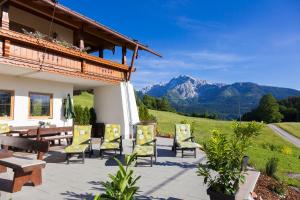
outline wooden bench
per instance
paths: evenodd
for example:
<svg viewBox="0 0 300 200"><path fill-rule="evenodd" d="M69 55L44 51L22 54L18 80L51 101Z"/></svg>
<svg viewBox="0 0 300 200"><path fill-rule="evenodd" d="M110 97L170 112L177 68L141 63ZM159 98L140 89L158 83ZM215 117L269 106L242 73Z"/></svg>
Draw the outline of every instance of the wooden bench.
<svg viewBox="0 0 300 200"><path fill-rule="evenodd" d="M44 153L48 152L48 142L44 141L40 141L32 140L26 138L22 138L5 136L0 136L0 143L5 150L8 150L8 147L15 147L23 150L36 151L37 153L37 160L32 159L24 157L9 157L0 159L0 166L9 168L13 169L14 173L13 182L11 192L17 192L21 190L23 185L27 183L31 183L35 186L42 184L42 168L44 168L47 163L42 160Z"/></svg>
<svg viewBox="0 0 300 200"><path fill-rule="evenodd" d="M0 159L11 157L13 154L13 152L5 149L0 149ZM7 168L3 166L0 166L0 173L2 173L7 172Z"/></svg>

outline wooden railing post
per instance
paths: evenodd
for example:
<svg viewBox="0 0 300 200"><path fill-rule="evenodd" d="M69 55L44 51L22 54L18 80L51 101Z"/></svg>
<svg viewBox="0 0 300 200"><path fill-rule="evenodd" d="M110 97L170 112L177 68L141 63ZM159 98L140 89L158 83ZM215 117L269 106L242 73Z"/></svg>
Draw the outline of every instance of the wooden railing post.
<svg viewBox="0 0 300 200"><path fill-rule="evenodd" d="M10 40L6 39L4 40L3 49L3 56L5 57L9 57L10 55Z"/></svg>
<svg viewBox="0 0 300 200"><path fill-rule="evenodd" d="M1 21L2 29L9 30L9 3L7 2L3 4L2 7L2 11L1 9L2 15Z"/></svg>
<svg viewBox="0 0 300 200"><path fill-rule="evenodd" d="M87 69L86 70L87 65L86 67L86 62L87 61L83 60L81 62L81 71L82 73L86 73Z"/></svg>

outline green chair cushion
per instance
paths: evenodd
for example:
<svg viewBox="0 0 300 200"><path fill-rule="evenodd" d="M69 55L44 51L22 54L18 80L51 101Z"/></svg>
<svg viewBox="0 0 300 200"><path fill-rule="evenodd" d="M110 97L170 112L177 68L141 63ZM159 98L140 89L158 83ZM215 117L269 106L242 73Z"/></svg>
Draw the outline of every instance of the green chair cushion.
<svg viewBox="0 0 300 200"><path fill-rule="evenodd" d="M88 144L81 144L79 145L72 145L68 146L64 149L66 153L81 153L86 151L89 146Z"/></svg>
<svg viewBox="0 0 300 200"><path fill-rule="evenodd" d="M91 138L91 132L92 126L81 126L75 125L74 128L73 137L73 141L71 145L66 147L65 150L66 153L80 153L86 151L89 146L89 141Z"/></svg>
<svg viewBox="0 0 300 200"><path fill-rule="evenodd" d="M155 136L154 133L154 125L137 125L136 140L136 144L139 145L153 145L153 141Z"/></svg>
<svg viewBox="0 0 300 200"><path fill-rule="evenodd" d="M176 124L175 127L175 133L176 137L175 138L177 142L184 142L191 141L191 139L188 139L191 137L190 126L189 124Z"/></svg>
<svg viewBox="0 0 300 200"><path fill-rule="evenodd" d="M115 142L119 140L121 135L121 129L119 124L107 124L105 125L104 142Z"/></svg>
<svg viewBox="0 0 300 200"><path fill-rule="evenodd" d="M75 125L74 127L73 140L72 145L78 145L84 143L89 140L91 139L91 132L92 126L81 126Z"/></svg>
<svg viewBox="0 0 300 200"><path fill-rule="evenodd" d="M198 143L192 142L178 142L179 147L182 148L192 148L190 149L195 148L200 148L201 147Z"/></svg>
<svg viewBox="0 0 300 200"><path fill-rule="evenodd" d="M0 134L6 133L10 132L10 128L8 124L0 124Z"/></svg>
<svg viewBox="0 0 300 200"><path fill-rule="evenodd" d="M103 142L105 143L101 144L100 149L119 149L120 145L119 147L120 144L115 142Z"/></svg>
<svg viewBox="0 0 300 200"><path fill-rule="evenodd" d="M137 156L141 156L154 155L154 148L153 146L143 145L145 146L137 145L136 145L134 149L133 154L136 154Z"/></svg>

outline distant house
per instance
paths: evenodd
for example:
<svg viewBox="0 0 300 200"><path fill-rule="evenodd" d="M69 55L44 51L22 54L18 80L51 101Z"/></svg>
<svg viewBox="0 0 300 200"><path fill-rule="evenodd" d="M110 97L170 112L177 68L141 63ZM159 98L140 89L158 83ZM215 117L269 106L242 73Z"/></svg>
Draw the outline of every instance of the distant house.
<svg viewBox="0 0 300 200"><path fill-rule="evenodd" d="M94 21L50 0L6 0L0 2L1 8L0 49L0 123L8 123L13 126L37 125L39 121L49 122L58 126L72 125L72 120L66 120L63 116L63 102L69 93L73 97L73 90L92 89L95 95L94 99L98 122L107 123L118 123L122 124L123 135L128 138L130 131L130 125L139 121L133 86L130 82L131 73L135 71L134 64L138 51L143 50L159 56L159 54L153 51L146 46ZM105 50L120 51L120 62L105 59ZM129 63L126 57L127 51L132 55Z"/></svg>

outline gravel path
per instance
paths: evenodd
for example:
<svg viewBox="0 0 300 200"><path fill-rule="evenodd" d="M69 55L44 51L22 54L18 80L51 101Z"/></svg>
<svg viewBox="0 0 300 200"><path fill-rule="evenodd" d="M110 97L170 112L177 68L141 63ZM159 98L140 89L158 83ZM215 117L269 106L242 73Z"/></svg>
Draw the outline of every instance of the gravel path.
<svg viewBox="0 0 300 200"><path fill-rule="evenodd" d="M275 125L271 124L268 124L268 128L269 127L276 133L288 141L292 143L296 146L300 148L300 139L297 138L290 134L284 130Z"/></svg>

